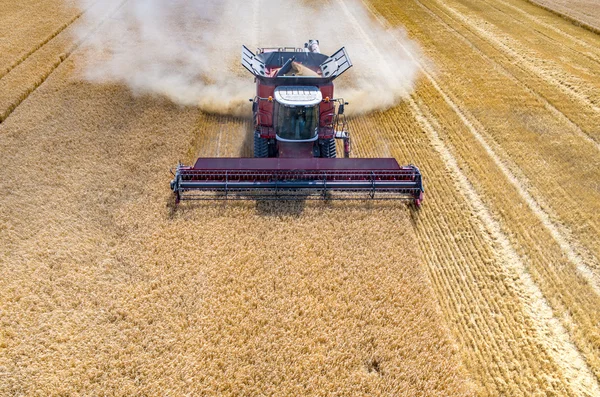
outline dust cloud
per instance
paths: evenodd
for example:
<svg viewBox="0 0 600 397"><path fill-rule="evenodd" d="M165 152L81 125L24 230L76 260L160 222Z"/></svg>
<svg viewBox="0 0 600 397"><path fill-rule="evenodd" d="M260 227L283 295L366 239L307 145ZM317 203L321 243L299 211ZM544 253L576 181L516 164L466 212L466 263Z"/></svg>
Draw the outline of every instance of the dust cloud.
<svg viewBox="0 0 600 397"><path fill-rule="evenodd" d="M98 32L84 41L86 58L82 73L86 80L98 83L124 83L137 95L150 94L164 95L177 104L188 106L197 106L205 112L241 116L250 115L248 100L254 96L253 78L240 64L241 46L245 45L253 50L258 47L302 46L308 39L319 38L323 54L331 54L342 46L346 47L354 66L336 82L336 96L351 102L347 112L356 115L391 107L412 92L419 68L417 62L420 52L417 45L405 37L401 30L385 28L373 18L360 0L333 0L315 3L286 0L253 0L247 1L219 0L104 0L105 6L118 9L107 21L105 10L96 12L92 7L84 16L85 25L94 26L103 24ZM80 0L82 8L88 8L89 0Z"/></svg>

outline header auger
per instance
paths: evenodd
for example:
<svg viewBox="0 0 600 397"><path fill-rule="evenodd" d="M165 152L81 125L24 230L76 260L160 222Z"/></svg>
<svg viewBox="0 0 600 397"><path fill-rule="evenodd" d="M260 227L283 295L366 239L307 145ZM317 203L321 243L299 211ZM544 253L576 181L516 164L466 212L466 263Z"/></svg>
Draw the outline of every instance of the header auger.
<svg viewBox="0 0 600 397"><path fill-rule="evenodd" d="M267 199L280 200L319 199L396 199L412 200L417 207L421 204L424 190L420 170L414 165L400 166L394 158L350 158L351 146L344 111L346 104L343 99L334 97L333 80L353 66L344 47L329 57L320 53L318 40L311 40L302 48L260 48L256 55L243 45L242 52L242 65L256 77L256 97L251 99L254 122L254 158L199 158L193 166L178 165L171 184L177 203L181 200ZM342 140L344 158L337 159L336 140Z"/></svg>

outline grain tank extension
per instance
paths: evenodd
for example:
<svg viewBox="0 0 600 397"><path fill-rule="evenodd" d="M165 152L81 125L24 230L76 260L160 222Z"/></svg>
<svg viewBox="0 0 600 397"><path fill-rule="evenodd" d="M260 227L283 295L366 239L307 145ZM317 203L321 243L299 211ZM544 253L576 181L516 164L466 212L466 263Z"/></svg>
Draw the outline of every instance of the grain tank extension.
<svg viewBox="0 0 600 397"><path fill-rule="evenodd" d="M423 199L423 185L420 170L414 165L400 166L394 158L350 158L351 144L343 109L349 104L334 96L333 80L353 66L344 47L330 57L320 53L318 40L311 40L302 48L259 48L256 55L244 46L242 50L242 65L256 77L256 96L251 100L254 124L254 158L199 158L193 166L178 165L171 184L177 203L181 200L258 199L409 199L418 207ZM337 141L341 141L340 150L345 158L337 158Z"/></svg>

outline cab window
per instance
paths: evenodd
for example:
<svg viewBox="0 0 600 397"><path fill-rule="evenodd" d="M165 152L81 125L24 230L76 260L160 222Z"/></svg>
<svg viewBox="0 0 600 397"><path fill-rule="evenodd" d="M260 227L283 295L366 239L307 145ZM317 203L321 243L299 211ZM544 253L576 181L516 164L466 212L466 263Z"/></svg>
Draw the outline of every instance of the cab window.
<svg viewBox="0 0 600 397"><path fill-rule="evenodd" d="M317 135L319 106L285 106L276 102L276 129L277 135L281 138L289 140L308 140L313 138Z"/></svg>

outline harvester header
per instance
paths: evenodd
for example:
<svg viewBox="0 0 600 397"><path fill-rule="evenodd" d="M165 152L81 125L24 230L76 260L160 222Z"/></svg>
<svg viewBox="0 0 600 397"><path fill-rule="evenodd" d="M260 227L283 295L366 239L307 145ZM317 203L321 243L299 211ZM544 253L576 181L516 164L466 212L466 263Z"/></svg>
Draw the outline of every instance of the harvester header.
<svg viewBox="0 0 600 397"><path fill-rule="evenodd" d="M254 124L254 158L199 158L193 166L178 165L171 186L178 204L180 200L258 199L403 199L412 200L417 207L422 203L424 189L420 170L414 165L400 166L394 158L350 158L351 146L344 109L349 104L341 98L335 98L333 81L353 66L344 47L329 56L320 53L319 40L311 40L303 47L259 48L256 54L242 46L242 64L256 79L256 96L251 99ZM341 150L345 158L338 160L336 140L341 142Z"/></svg>

